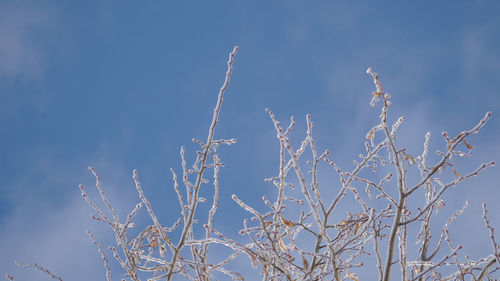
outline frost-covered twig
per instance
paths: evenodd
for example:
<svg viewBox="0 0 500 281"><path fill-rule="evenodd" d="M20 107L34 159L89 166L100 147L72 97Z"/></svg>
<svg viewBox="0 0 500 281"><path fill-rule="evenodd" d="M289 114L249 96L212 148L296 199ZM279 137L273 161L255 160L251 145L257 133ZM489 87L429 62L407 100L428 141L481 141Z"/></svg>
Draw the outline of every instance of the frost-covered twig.
<svg viewBox="0 0 500 281"><path fill-rule="evenodd" d="M87 231L87 232L93 243L98 249L98 251L101 255L102 260L103 260L106 271L106 279L107 281L111 281L110 271L109 262L102 248L101 244L97 242L94 236L91 231Z"/></svg>
<svg viewBox="0 0 500 281"><path fill-rule="evenodd" d="M15 263L20 267L24 268L28 268L32 267L37 269L38 270L47 274L53 279L61 281L63 281L64 280L60 277L52 273L52 272L45 268L35 263L33 264L24 264L20 262L16 261ZM7 275L11 277L7 277L8 278L12 280L14 279L12 277L13 276Z"/></svg>

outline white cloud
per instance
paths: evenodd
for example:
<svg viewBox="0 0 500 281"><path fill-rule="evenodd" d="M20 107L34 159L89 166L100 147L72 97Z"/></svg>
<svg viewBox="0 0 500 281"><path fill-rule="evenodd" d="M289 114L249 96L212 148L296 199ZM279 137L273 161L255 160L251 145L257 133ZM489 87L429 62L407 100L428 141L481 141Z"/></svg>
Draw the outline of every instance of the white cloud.
<svg viewBox="0 0 500 281"><path fill-rule="evenodd" d="M0 230L3 239L0 240L0 250L3 254L0 258L0 262L3 266L1 274L9 273L19 280L51 280L45 273L32 269L20 269L14 264L16 260L26 264L36 263L48 269L65 280L103 280L105 273L103 263L97 250L87 235L86 230L91 230L105 249L112 266L112 277L118 279L124 273L118 268L107 246L114 245L113 232L109 227L90 218L91 209L81 196L77 187L78 183L84 183L86 191L97 205L105 209L96 190L94 177L77 163L64 163L48 156L39 162L46 165L34 164L36 172L30 171L26 177L16 180L9 189L4 192L5 196L10 197L14 205L11 212L1 221ZM122 220L139 200L130 173L102 159L96 163L103 179L104 188L108 199ZM35 179L29 178L32 174L43 175L36 185L32 184ZM73 192L66 192L69 188Z"/></svg>
<svg viewBox="0 0 500 281"><path fill-rule="evenodd" d="M14 77L17 76L38 76L43 71L44 51L39 36L53 24L55 11L51 8L34 4L16 4L4 3L0 5L0 39L0 70L0 76Z"/></svg>

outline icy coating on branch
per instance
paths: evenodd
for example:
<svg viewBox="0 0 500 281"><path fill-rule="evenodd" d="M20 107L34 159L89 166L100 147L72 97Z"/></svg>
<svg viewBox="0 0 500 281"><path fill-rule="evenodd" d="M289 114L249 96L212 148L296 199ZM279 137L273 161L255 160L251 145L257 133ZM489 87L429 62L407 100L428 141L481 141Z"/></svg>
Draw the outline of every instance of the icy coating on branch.
<svg viewBox="0 0 500 281"><path fill-rule="evenodd" d="M289 139L296 123L293 116L285 129L270 109L266 109L274 126L279 144L279 166L275 175L264 180L276 188L273 198L262 197L267 208L263 210L253 207L235 194L231 197L237 205L248 212L249 218L243 218L243 227L239 232L243 237L230 237L213 227L221 190L219 186L219 171L224 165L216 152L221 144L234 144L236 139L214 139L224 94L227 89L233 69L234 58L238 50L237 45L229 55L225 79L220 89L206 141L192 140L201 146L192 168L188 168L184 146L180 150L182 173L181 178L171 169L173 185L179 203L181 218L172 217L167 228L160 222L140 183L138 172L133 170L133 178L140 201L124 220L120 220L105 194L100 177L93 168L89 168L96 181L96 187L107 210L100 209L87 194L83 185L79 186L83 197L93 210L92 218L109 226L115 234L116 245L108 248L125 273L124 278L131 280L175 280L179 278L202 281L217 280L216 273L225 275L234 280L244 280L242 274L231 270L231 265L238 256L248 256L249 265L260 272L262 280L358 280L360 272L373 271L372 279L387 281L392 279L409 280L492 280L500 268L500 248L495 237L494 229L487 216L487 207L483 205L483 218L493 248L489 256L474 260L461 253L462 246L454 243L449 232L450 224L466 210L468 203L451 215L437 233L431 234L431 220L446 204L443 195L447 190L479 174L496 162L482 163L475 170L458 173L453 159L470 156L474 147L467 141L469 136L478 133L490 118L492 112L487 112L477 125L451 138L446 131L442 133L446 144L442 151L436 151L440 159L431 165L429 157L430 132L425 134L422 154L414 155L396 142L397 132L405 119L402 115L393 123L387 121L391 95L385 92L378 75L370 68L366 71L373 78L375 89L371 96L370 107L380 106L379 118L366 135L365 152L353 161L354 165L351 169L340 167L333 158L329 149L318 153L313 135L314 124L310 115L306 116L307 131L299 147L293 147ZM103 260L107 281L111 280L110 262L103 247L89 230L89 237ZM319 165L329 167L338 177L338 182L319 183ZM205 176L208 170L212 171L213 198L209 200L199 196L200 187L210 182ZM150 224L139 230L132 220L144 206L151 220ZM229 248L231 253L224 257L209 255L209 250L216 246ZM54 279L63 280L38 264L18 264L23 267L33 267L44 272ZM208 214L196 213L199 202L211 202ZM416 180L408 178L408 169L414 169L420 177ZM194 230L195 222L204 221L202 232ZM338 211L341 203L348 202L351 209ZM416 241L417 250L408 246L408 241ZM415 224L419 232L413 233L410 224ZM287 208L294 210L295 215L286 212ZM311 155L311 159L303 160L304 155ZM131 238L132 228L138 234ZM14 276L6 275L7 279L14 280ZM425 202L416 207L414 202Z"/></svg>

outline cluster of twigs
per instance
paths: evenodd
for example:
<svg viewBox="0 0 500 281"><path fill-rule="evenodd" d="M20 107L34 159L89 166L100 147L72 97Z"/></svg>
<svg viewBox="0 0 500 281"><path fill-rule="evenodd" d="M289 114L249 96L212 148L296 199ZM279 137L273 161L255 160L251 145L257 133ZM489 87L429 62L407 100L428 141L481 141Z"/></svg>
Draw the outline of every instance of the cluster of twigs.
<svg viewBox="0 0 500 281"><path fill-rule="evenodd" d="M213 139L223 99L224 94L228 86L233 67L234 58L239 48L235 47L229 56L228 67L225 80L220 90L214 111L206 142L193 139L201 148L191 169L187 168L184 146L180 152L183 172L182 179L185 189L185 195L180 189L176 173L171 169L175 189L181 209L182 217L177 220L172 227L163 227L159 221L152 206L145 196L138 178L137 170L133 170L133 178L141 201L128 216L124 224L119 223L118 217L105 196L99 178L94 169L90 168L96 179L101 198L112 215L112 219L105 215L93 202L87 195L82 185L80 187L83 196L98 215L93 218L106 223L114 230L117 244L123 253L120 256L115 248L111 247L115 257L126 272L126 276L135 281L141 280L140 273L149 273L148 280L172 280L177 273L191 280L210 280L213 272L218 271L237 278L240 274L225 270L224 265L230 260L224 260L215 264L208 263L207 258L209 244L217 242L211 237L211 231L207 230L213 225L214 215L217 209L219 192L218 179L219 168L223 166L216 152L219 145L236 143L236 139L222 140ZM199 203L207 201L199 195L200 187L210 181L203 177L208 169L213 169L214 198L208 216L206 236L196 240L193 225L197 220L195 214ZM127 236L127 229L133 226L132 220L142 207L145 207L153 223L142 231L133 240ZM105 264L107 280L110 281L110 270L106 256L90 232L92 241L97 245ZM168 234L174 231L182 224L182 230L178 241L172 241ZM195 180L191 182L190 175L195 175Z"/></svg>
<svg viewBox="0 0 500 281"><path fill-rule="evenodd" d="M430 133L425 134L424 150L421 155L413 157L403 148L398 147L395 141L397 130L405 118L400 117L393 125L389 125L387 115L390 104L390 94L385 93L377 74L368 68L367 73L373 77L376 90L370 103L371 107L381 102L380 122L366 134L366 153L360 156L360 161L354 161L355 166L352 171L345 171L329 158L330 154L328 150L319 155L312 134L313 123L307 114L307 135L297 149L292 148L289 135L295 124L293 116L288 127L284 129L271 111L267 110L274 124L280 144L280 166L278 175L267 180L275 185L278 190L276 200L272 204L267 198L263 198L270 211L259 212L233 195L233 199L243 208L253 215L254 226L249 226L246 219L242 233L249 236L252 242L246 246L244 251L256 266L260 263L263 280L358 280L355 268L363 268L367 255L376 257L379 280L387 281L396 276L392 272L395 263L400 265L401 280L461 280L468 275L474 280L480 280L498 270L494 265L499 255L492 228L485 215L484 219L489 229L495 250L491 256L475 261L468 259L464 262L459 260L457 256L461 247L452 244L448 230L450 223L463 212L466 206L454 214L443 227L439 240L434 249L430 250L431 232L431 219L436 208L441 209L444 203L442 196L446 190L478 174L495 162L483 164L469 174L461 175L454 169L452 156L469 156L473 146L466 142L467 137L478 132L492 115L489 111L474 128L462 132L452 139L443 133L447 144L445 152L436 152L442 159L432 166L428 164ZM320 192L318 177L318 166L322 162L328 163L339 176L338 193L332 198L326 199ZM358 213L348 213L348 217L335 224L331 219L340 201L350 193L362 210ZM420 223L420 231L417 235L419 258L413 261L408 259L408 225L412 223ZM379 166L394 166L396 177L391 173L385 175L377 182L371 179L360 176L362 170L368 169L376 173ZM409 197L420 190L425 194L425 204L413 215L408 208ZM300 216L294 221L284 218L285 201L297 202L300 207ZM289 171L300 186L302 198L287 197L287 187L292 186ZM414 166L420 171L420 179L413 184L407 180L408 168ZM443 184L437 174L446 170L452 171L456 178ZM307 162L308 170L304 170L299 160L308 147L313 157ZM450 248L441 259L437 258L444 240ZM386 200L387 208L373 208L373 200ZM314 241L312 249L304 249L297 240ZM366 185L367 201L356 188L356 184ZM440 269L454 267L458 269L447 276L442 276ZM462 143L470 152L465 153L457 149ZM371 189L377 192L376 199L372 198ZM379 142L375 142L377 134L382 135ZM388 185L394 177L396 185ZM227 238L228 243L237 243Z"/></svg>
<svg viewBox="0 0 500 281"><path fill-rule="evenodd" d="M500 248L495 239L494 229L487 217L487 207L483 204L483 218L493 245L492 254L479 260L459 258L461 246L453 243L448 230L451 223L464 212L468 203L449 218L442 228L437 243L431 243L431 219L444 204L443 195L447 190L478 174L495 163L485 163L469 173L461 175L454 168L453 157L469 157L473 147L466 139L480 130L492 115L488 111L476 126L453 137L443 133L446 144L444 151L436 151L441 160L432 165L428 159L430 134L426 133L422 155L414 156L395 142L397 130L404 120L402 116L393 124L389 124L388 111L391 105L390 94L385 92L377 74L368 68L367 73L373 77L375 89L370 105L382 104L378 122L366 135L365 150L351 171L342 168L332 159L329 149L318 154L312 132L313 126L310 115L306 116L307 134L297 149L291 146L290 136L296 122L292 116L289 126L284 128L271 111L267 110L275 128L280 145L279 157L280 163L277 175L265 180L276 186L277 194L273 201L262 197L269 210L259 211L233 194L233 200L252 215L250 220L245 219L240 234L246 237L246 243L215 230L213 223L219 196L219 169L223 164L216 153L219 144L232 144L236 140L215 140L214 135L224 94L228 85L237 46L229 55L226 78L219 94L206 142L193 139L201 148L191 169L187 167L184 147L180 152L183 171L182 180L185 190L181 191L176 173L172 170L173 180L182 215L171 227L165 227L159 222L152 206L145 196L135 170L133 176L140 201L122 224L106 197L98 174L91 168L102 200L109 211L102 211L89 197L81 184L81 192L96 214L92 216L95 220L106 223L114 230L117 247L110 247L114 256L126 273L126 278L137 281L145 277L149 280L171 280L178 275L190 280L216 280L215 272L223 273L235 280L242 280L243 276L228 269L230 262L240 255L248 256L254 269L259 269L263 280L358 280L359 271L366 271L367 261L373 260L379 280L387 281L394 277L403 280L496 280L493 276L500 268ZM196 214L198 203L207 201L199 196L200 186L209 182L203 175L212 168L214 195L203 235L193 229L200 216ZM153 222L131 239L129 229L134 228L133 218L144 206ZM321 188L318 178L318 168L324 162L339 176L339 181ZM208 260L209 245L223 245L232 249L232 254L215 262ZM338 222L339 202L352 197L358 206L351 209L345 218ZM109 261L102 247L90 231L90 238L97 247L105 266L107 281L111 280ZM423 194L425 205L414 209L409 198ZM408 180L408 168L416 169L419 174L418 180ZM409 224L420 224L420 231L410 238ZM410 253L409 242L417 240L418 253ZM446 183L438 176L442 173L450 173L454 178ZM300 159L308 149L313 158L305 162ZM35 267L50 274L52 278L61 279L39 265L26 265ZM297 210L295 218L287 217L287 208ZM326 188L339 191L328 199ZM171 238L174 231L181 231L175 241ZM390 167L394 171L378 176ZM374 173L365 177L364 169ZM296 184L301 192L292 191ZM361 193L358 189L361 185L366 188ZM381 201L387 207L379 208ZM468 152L459 151L463 146ZM14 280L9 274L7 279Z"/></svg>

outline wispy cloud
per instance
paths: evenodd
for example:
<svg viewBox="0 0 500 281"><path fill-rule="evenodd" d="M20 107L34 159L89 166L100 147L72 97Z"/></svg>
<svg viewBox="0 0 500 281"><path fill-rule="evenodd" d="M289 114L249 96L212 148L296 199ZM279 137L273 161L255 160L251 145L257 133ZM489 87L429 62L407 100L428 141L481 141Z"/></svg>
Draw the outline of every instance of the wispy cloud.
<svg viewBox="0 0 500 281"><path fill-rule="evenodd" d="M0 258L0 262L3 266L1 274L9 273L19 280L40 280L47 277L42 273L33 269L20 269L14 264L16 260L26 264L33 263L40 264L65 280L101 280L105 273L102 261L96 247L92 243L85 230L91 230L103 247L114 244L112 231L104 224L94 221L90 217L91 210L87 203L83 200L77 187L77 183L83 183L88 193L98 206L102 205L95 187L94 179L90 172L86 173L81 163L64 163L47 155L46 160L40 160L44 165L35 164L26 177L12 182L13 188L5 191L5 196L10 198L14 204L8 215L0 221L0 232L3 238L0 242L0 250L3 254ZM101 158L95 163L105 180L104 187L108 198L121 218L130 211L138 200L130 174L120 166ZM33 174L44 175L38 179L39 184L32 184L36 180L28 176ZM121 271L113 267L114 277L120 276ZM111 253L107 249L108 259L113 260Z"/></svg>
<svg viewBox="0 0 500 281"><path fill-rule="evenodd" d="M41 74L44 68L44 47L40 35L52 27L55 17L55 9L33 3L31 4L20 4L16 2L6 3L0 3L0 39L0 71L0 77L4 76L9 77L35 77Z"/></svg>

